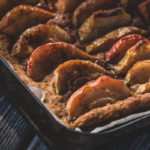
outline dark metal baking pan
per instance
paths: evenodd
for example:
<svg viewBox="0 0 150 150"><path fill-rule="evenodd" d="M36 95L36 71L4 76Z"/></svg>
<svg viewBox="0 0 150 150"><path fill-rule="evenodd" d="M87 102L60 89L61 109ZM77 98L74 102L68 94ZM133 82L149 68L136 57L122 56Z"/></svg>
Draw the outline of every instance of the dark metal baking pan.
<svg viewBox="0 0 150 150"><path fill-rule="evenodd" d="M53 146L55 150L56 149L61 150L63 149L68 150L90 150L97 149L100 145L113 139L122 136L126 135L139 129L142 129L150 125L150 114L144 116L134 120L101 132L92 134L84 132L78 132L71 129L67 127L48 109L45 106L41 101L37 99L27 87L19 78L16 74L7 64L4 59L0 56L0 90L21 113L23 116L30 124L35 130L38 135L43 139L48 146Z"/></svg>

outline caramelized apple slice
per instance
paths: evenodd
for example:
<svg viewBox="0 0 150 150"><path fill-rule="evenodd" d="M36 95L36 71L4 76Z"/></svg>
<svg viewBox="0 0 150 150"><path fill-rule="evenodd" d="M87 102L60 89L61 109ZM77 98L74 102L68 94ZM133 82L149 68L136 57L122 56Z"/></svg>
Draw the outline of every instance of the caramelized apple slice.
<svg viewBox="0 0 150 150"><path fill-rule="evenodd" d="M128 72L125 78L125 81L126 83L131 85L136 84L141 84L147 82L150 77L150 60L146 60L144 61L140 61L135 64L134 65Z"/></svg>
<svg viewBox="0 0 150 150"><path fill-rule="evenodd" d="M138 8L144 18L144 19L147 23L148 25L150 22L150 11L149 13L150 5L150 0L148 0L144 2L140 4L139 4Z"/></svg>
<svg viewBox="0 0 150 150"><path fill-rule="evenodd" d="M25 58L29 57L34 50L39 46L45 44L49 42L56 42L60 41L71 42L72 40L71 36L64 30L57 26L58 25L50 24L41 24L26 30L19 38L13 47L12 52L12 56L14 56L18 58Z"/></svg>
<svg viewBox="0 0 150 150"><path fill-rule="evenodd" d="M120 8L117 8L109 10L101 10L94 13L88 18L86 19L79 29L78 33L79 35L80 40L83 42L89 42L95 38L96 38L105 34L116 28L126 25L130 22L131 18L129 14L127 14L123 8L119 7Z"/></svg>
<svg viewBox="0 0 150 150"><path fill-rule="evenodd" d="M23 31L32 26L36 25L40 23L43 23L50 19L50 18L54 17L54 14L48 11L38 8L26 5L21 5L16 7L7 13L2 19L0 23L0 32L2 32L11 36L15 37L22 33Z"/></svg>
<svg viewBox="0 0 150 150"><path fill-rule="evenodd" d="M79 60L72 60L68 61L63 64L59 65L59 66L54 73L54 81L55 89L57 94L61 94L68 91L70 87L72 87L71 88L75 86L74 84L79 80L79 83L76 83L76 88L78 88L87 82L91 80L97 79L98 77L102 75L107 74L107 71L102 67L96 64L89 61ZM82 78L82 83L81 81Z"/></svg>
<svg viewBox="0 0 150 150"><path fill-rule="evenodd" d="M134 95L136 95L148 93L150 92L150 79L149 81L143 84L139 85L139 86L135 92L134 91Z"/></svg>
<svg viewBox="0 0 150 150"><path fill-rule="evenodd" d="M149 32L146 30L142 29L132 26L125 26L127 27L122 27L115 30L105 35L104 36L97 39L90 44L86 46L86 51L91 54L95 54L99 52L109 50L113 45L116 42L122 37L129 34L135 34L135 33L143 35L147 34Z"/></svg>
<svg viewBox="0 0 150 150"><path fill-rule="evenodd" d="M68 12L73 11L76 7L82 0L58 0L56 4L56 7L59 12L64 13Z"/></svg>
<svg viewBox="0 0 150 150"><path fill-rule="evenodd" d="M49 43L41 46L36 49L32 54L29 59L27 66L27 74L32 78L37 81L41 80L44 76L48 74L52 71L60 64L68 60L75 59L79 59L95 61L98 59L94 56L89 55L76 47L74 45L63 42L57 42L55 43Z"/></svg>
<svg viewBox="0 0 150 150"><path fill-rule="evenodd" d="M96 108L79 117L74 123L74 127L88 127L95 124L110 120L111 119L115 119L120 117L126 115L130 114L138 110L140 110L144 108L146 108L150 106L150 93L147 93L147 94L135 96L133 96L123 100L124 101L119 101L114 104L108 105L100 108Z"/></svg>
<svg viewBox="0 0 150 150"><path fill-rule="evenodd" d="M115 44L113 46L106 55L106 60L110 62L114 62L115 60L115 62L121 59L124 55L127 50L133 46L138 42L141 40L146 41L148 42L149 40L145 38L138 34L131 34L123 37Z"/></svg>
<svg viewBox="0 0 150 150"><path fill-rule="evenodd" d="M102 98L102 101L101 106L103 106L107 104L108 103L104 103L103 99L109 97L115 100L115 101L124 99L125 98L131 95L131 94L127 86L120 80L114 79L108 76L102 76L97 79L97 80L89 82L76 91L70 98L66 106L66 110L68 114L70 120L73 120L77 118L84 113L89 111L89 107L91 103L99 101L99 103L98 107L100 106L100 102ZM107 100L106 102L108 102Z"/></svg>
<svg viewBox="0 0 150 150"><path fill-rule="evenodd" d="M137 84L130 86L129 90L130 89L132 93L135 93L137 89L138 89L141 84Z"/></svg>
<svg viewBox="0 0 150 150"><path fill-rule="evenodd" d="M86 1L82 3L78 6L74 12L73 17L73 24L76 25L76 26L81 24L86 18L92 14L92 12L97 10L104 9L113 8L111 7L115 6L115 2L116 4L115 0L86 0Z"/></svg>
<svg viewBox="0 0 150 150"><path fill-rule="evenodd" d="M134 64L135 63L138 61L147 60L145 59L150 59L150 42L143 41L139 41L137 44L132 47L126 52L124 57L120 60L118 64L112 65L111 67L116 74L121 74L123 75L127 73L128 71Z"/></svg>
<svg viewBox="0 0 150 150"><path fill-rule="evenodd" d="M0 0L0 17L2 17L6 12L10 10L14 7L18 5L25 4L31 5L34 4L38 3L39 0Z"/></svg>

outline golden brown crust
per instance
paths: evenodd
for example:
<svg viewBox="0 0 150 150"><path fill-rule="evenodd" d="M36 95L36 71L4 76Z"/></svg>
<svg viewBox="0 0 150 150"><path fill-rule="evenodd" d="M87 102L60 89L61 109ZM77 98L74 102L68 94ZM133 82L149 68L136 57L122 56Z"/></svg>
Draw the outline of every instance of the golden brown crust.
<svg viewBox="0 0 150 150"><path fill-rule="evenodd" d="M4 34L0 34L0 51L9 51L10 43L10 39Z"/></svg>
<svg viewBox="0 0 150 150"><path fill-rule="evenodd" d="M86 127L99 123L112 119L115 119L122 116L127 115L136 111L150 106L150 93L147 93L147 94L130 97L121 101L119 101L114 104L108 105L101 108L98 108L94 109L87 113L79 117L74 123L74 127Z"/></svg>

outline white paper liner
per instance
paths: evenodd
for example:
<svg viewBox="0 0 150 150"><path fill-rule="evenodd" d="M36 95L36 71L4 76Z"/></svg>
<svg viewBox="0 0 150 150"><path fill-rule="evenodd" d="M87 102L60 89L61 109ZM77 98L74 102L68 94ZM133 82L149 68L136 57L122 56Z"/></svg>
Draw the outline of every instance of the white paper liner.
<svg viewBox="0 0 150 150"><path fill-rule="evenodd" d="M43 102L45 97L45 92L41 89L37 87L33 86L28 86L29 88L36 97Z"/></svg>
<svg viewBox="0 0 150 150"><path fill-rule="evenodd" d="M150 114L150 110L147 111L138 113L137 113L129 115L120 119L118 119L109 123L106 125L101 126L97 127L94 129L89 132L91 133L98 133L111 128L116 126L119 125L123 124L136 119L144 116ZM78 128L77 128L74 130L81 132L82 132L82 129Z"/></svg>

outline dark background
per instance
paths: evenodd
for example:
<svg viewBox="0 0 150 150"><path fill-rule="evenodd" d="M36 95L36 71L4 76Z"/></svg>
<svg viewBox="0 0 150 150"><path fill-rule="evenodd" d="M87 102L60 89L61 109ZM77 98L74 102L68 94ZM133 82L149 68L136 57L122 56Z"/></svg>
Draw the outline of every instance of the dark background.
<svg viewBox="0 0 150 150"><path fill-rule="evenodd" d="M40 138L33 131L28 124L27 124L19 113L13 107L8 101L5 97L5 96L0 93L0 150L25 150L23 149L32 150L48 150L48 149L52 150L52 148L47 148ZM149 127L137 133L133 133L125 137L121 137L100 147L100 150L150 150L150 127Z"/></svg>

